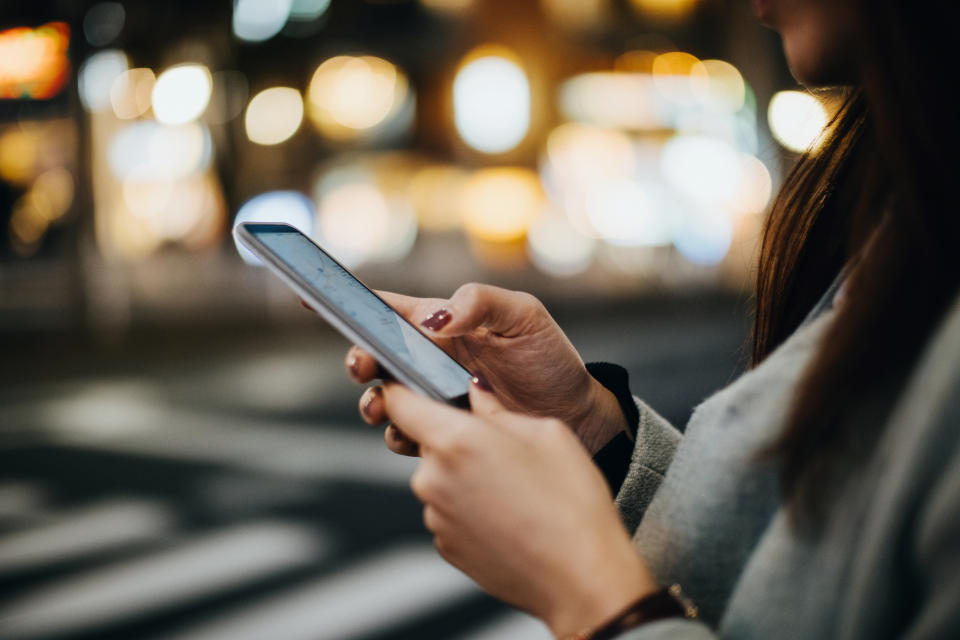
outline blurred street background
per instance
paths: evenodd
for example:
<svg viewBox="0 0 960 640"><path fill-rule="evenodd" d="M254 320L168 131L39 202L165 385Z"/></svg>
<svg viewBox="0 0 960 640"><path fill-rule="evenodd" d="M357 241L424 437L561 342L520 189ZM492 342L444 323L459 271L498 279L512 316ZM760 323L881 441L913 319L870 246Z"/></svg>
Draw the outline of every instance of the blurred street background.
<svg viewBox="0 0 960 640"><path fill-rule="evenodd" d="M756 23L748 3L731 0L260 0L172 1L4 0L0 7L0 638L542 639L550 636L540 623L487 597L435 554L407 482L416 461L392 456L355 414L359 392L342 374L346 343L233 243L230 230L239 220L286 221L310 234L373 287L446 298L463 282L480 281L532 292L543 300L587 361L608 360L628 367L635 392L681 427L695 405L742 370L757 237L770 199L799 152L813 145L837 100L798 89L785 67L777 37Z"/></svg>

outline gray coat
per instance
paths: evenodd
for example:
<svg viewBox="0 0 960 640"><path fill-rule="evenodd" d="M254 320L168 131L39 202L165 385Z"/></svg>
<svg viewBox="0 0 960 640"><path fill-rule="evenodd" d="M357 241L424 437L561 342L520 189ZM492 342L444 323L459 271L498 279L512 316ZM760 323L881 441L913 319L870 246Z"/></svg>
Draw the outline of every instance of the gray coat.
<svg viewBox="0 0 960 640"><path fill-rule="evenodd" d="M683 435L639 400L641 418L633 460L616 502L638 548L662 584L679 583L701 610L702 621L675 619L652 623L621 634L619 640L791 639L960 638L960 300L926 347L867 465L840 493L824 531L817 539L803 537L789 525L779 497L778 477L771 463L758 461L753 453L780 433L793 389L835 312L824 304L766 361L699 405Z"/></svg>

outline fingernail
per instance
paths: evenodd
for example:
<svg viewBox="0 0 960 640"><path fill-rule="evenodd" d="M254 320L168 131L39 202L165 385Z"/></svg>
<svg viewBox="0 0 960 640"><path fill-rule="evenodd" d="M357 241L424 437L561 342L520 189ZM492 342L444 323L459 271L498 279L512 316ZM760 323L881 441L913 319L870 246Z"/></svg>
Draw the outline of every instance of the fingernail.
<svg viewBox="0 0 960 640"><path fill-rule="evenodd" d="M350 358L348 362L348 368L351 374L355 378L359 378L359 361L357 356L353 354Z"/></svg>
<svg viewBox="0 0 960 640"><path fill-rule="evenodd" d="M429 315L420 325L433 331L438 331L448 324L452 318L452 316L449 311L442 307L441 309Z"/></svg>
<svg viewBox="0 0 960 640"><path fill-rule="evenodd" d="M370 410L373 403L376 399L382 395L382 391L380 387L372 387L367 393L368 397L362 405L361 410L365 416L370 417Z"/></svg>
<svg viewBox="0 0 960 640"><path fill-rule="evenodd" d="M482 373L477 372L473 375L472 382L475 385L481 390L487 392L492 392L492 388L486 378Z"/></svg>

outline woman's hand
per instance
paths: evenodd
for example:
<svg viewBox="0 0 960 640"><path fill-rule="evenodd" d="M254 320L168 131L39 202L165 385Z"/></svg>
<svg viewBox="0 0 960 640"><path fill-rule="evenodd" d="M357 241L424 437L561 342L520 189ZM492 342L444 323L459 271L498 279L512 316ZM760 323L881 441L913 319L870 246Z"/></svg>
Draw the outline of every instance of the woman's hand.
<svg viewBox="0 0 960 640"><path fill-rule="evenodd" d="M377 292L410 322L421 327L443 349L476 375L485 379L502 403L510 410L532 415L557 418L570 426L591 453L595 453L618 432L626 427L626 422L614 396L589 375L579 354L539 300L527 293L510 291L489 285L469 284L459 288L449 300L416 298L385 292ZM367 382L379 376L377 362L360 348L354 347L347 354L347 370L357 382ZM379 424L390 418L381 399L381 389L374 387L366 392L360 400L361 414L369 424ZM396 453L415 454L415 446L392 428L387 428L387 445Z"/></svg>
<svg viewBox="0 0 960 640"><path fill-rule="evenodd" d="M424 504L423 518L440 554L494 596L541 618L558 636L596 627L637 599L658 589L631 541L614 508L606 482L591 461L587 451L564 424L555 419L536 418L510 412L491 394L471 384L472 413L456 409L415 393L395 383L387 383L383 390L382 403L400 430L419 443L423 460L411 480L411 489Z"/></svg>

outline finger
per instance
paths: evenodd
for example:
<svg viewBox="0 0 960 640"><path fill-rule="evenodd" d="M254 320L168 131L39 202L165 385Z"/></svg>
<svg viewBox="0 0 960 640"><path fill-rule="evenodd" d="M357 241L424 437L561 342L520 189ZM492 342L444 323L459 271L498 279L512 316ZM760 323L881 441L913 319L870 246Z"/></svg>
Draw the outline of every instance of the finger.
<svg viewBox="0 0 960 640"><path fill-rule="evenodd" d="M424 317L444 303L444 300L437 298L423 298L408 296L396 293L378 290L374 292L385 300L390 306L402 316L414 324L418 324Z"/></svg>
<svg viewBox="0 0 960 640"><path fill-rule="evenodd" d="M348 351L345 360L345 366L350 377L355 381L361 383L365 383L377 378L382 378L383 374L376 360L369 354L361 348L357 346L352 346Z"/></svg>
<svg viewBox="0 0 960 640"><path fill-rule="evenodd" d="M384 408L382 389L379 385L367 389L361 396L359 402L359 411L363 420L369 424L375 426L381 424L387 420L387 415Z"/></svg>
<svg viewBox="0 0 960 640"><path fill-rule="evenodd" d="M409 438L392 423L385 428L384 436L386 444L389 450L396 454L413 457L418 457L420 453L418 444Z"/></svg>
<svg viewBox="0 0 960 640"><path fill-rule="evenodd" d="M409 438L419 443L422 451L423 447L430 447L439 434L443 434L446 430L465 426L471 419L470 414L466 412L414 392L397 383L386 383L384 387L384 405L387 413L396 426Z"/></svg>
<svg viewBox="0 0 960 640"><path fill-rule="evenodd" d="M485 377L482 373L476 373L472 379L469 389L469 393L470 405L472 413L483 416L491 416L505 412L506 410L495 394Z"/></svg>
<svg viewBox="0 0 960 640"><path fill-rule="evenodd" d="M452 337L466 334L478 328L485 328L494 333L509 337L522 333L539 314L544 312L542 304L530 294L508 290L488 285L476 284L468 284L460 287L448 301L421 321L420 325L439 336Z"/></svg>

